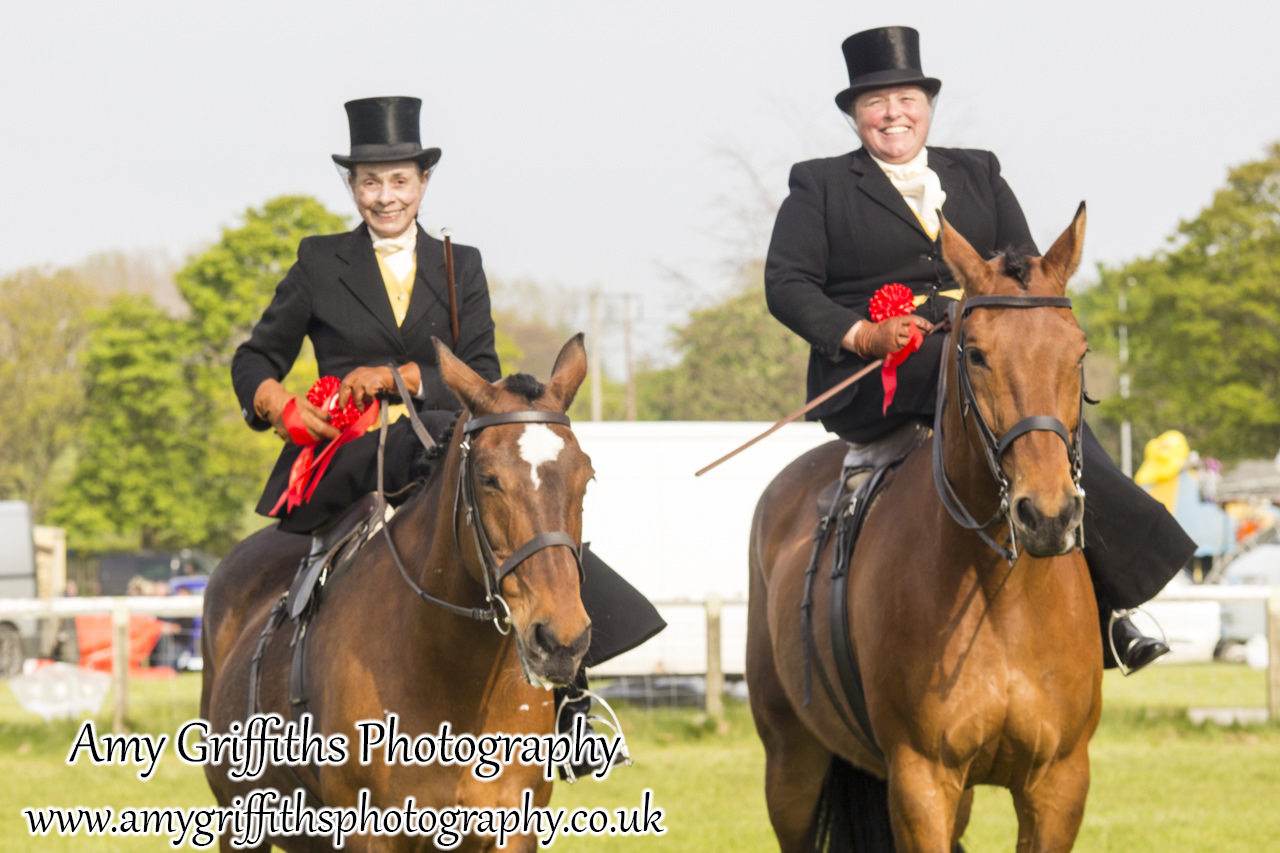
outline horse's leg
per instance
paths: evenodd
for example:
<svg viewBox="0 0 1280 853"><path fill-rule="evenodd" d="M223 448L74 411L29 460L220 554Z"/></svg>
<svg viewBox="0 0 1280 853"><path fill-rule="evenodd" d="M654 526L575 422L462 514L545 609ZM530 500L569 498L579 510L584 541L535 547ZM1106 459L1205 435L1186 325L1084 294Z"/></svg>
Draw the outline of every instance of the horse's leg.
<svg viewBox="0 0 1280 853"><path fill-rule="evenodd" d="M793 714L780 714L764 719L757 714L757 729L764 744L766 753L766 773L765 788L768 813L782 853L807 850L811 841L822 784L832 755Z"/></svg>
<svg viewBox="0 0 1280 853"><path fill-rule="evenodd" d="M810 844L818 801L831 753L813 735L797 716L777 673L765 611L763 582L753 570L748 629L747 664L750 704L758 733L766 750L766 773L765 788L768 813L782 852L806 850Z"/></svg>
<svg viewBox="0 0 1280 853"><path fill-rule="evenodd" d="M1071 850L1081 826L1090 779L1090 773L1086 740L1069 756L1054 762L1027 786L1013 790L1013 799L1019 822L1018 853L1047 853Z"/></svg>
<svg viewBox="0 0 1280 853"><path fill-rule="evenodd" d="M888 788L891 817L897 853L950 853L953 849L958 814L966 793L962 785L949 777L949 771L935 760L903 747L891 757Z"/></svg>
<svg viewBox="0 0 1280 853"><path fill-rule="evenodd" d="M952 850L957 851L961 850L960 844L969 823L974 799L974 788L966 788L961 797L957 810L955 824L952 835Z"/></svg>

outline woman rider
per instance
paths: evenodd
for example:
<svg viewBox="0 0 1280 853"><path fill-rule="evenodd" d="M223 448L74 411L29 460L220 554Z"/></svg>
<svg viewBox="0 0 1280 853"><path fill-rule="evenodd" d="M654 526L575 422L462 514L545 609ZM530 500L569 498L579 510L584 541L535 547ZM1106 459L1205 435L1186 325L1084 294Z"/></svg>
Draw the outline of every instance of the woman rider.
<svg viewBox="0 0 1280 853"><path fill-rule="evenodd" d="M327 413L281 386L307 336L312 341L321 376L341 376L339 404L351 397L359 407L379 394L397 394L390 362L395 365L426 427L439 441L461 406L440 376L431 339L452 340L444 247L417 224L417 211L441 149L420 147L419 98L379 97L347 102L351 153L332 157L345 170L362 223L349 233L305 238L300 244L297 261L278 286L268 309L232 359L232 381L246 421L254 430L273 428L286 441L257 506L258 513L279 518L280 531L309 534L327 526L347 507L376 488L377 429L339 447L308 501L297 504L283 499L291 470L303 447L295 438L329 441L339 434ZM595 628L584 665L596 665L643 642L665 625L649 602L586 548L582 551L587 579L581 597ZM487 284L477 249L454 246L458 334L453 353L489 382L500 378ZM386 431L385 490L389 495L410 486L421 447L408 419L400 416ZM585 712L586 700L570 707L571 712Z"/></svg>
<svg viewBox="0 0 1280 853"><path fill-rule="evenodd" d="M834 99L855 127L863 147L843 156L798 163L791 170L789 195L778 212L765 268L766 295L771 313L811 344L807 393L811 400L869 363L904 347L913 322L926 333L944 317L958 287L941 255L937 211L987 259L1007 247L1038 256L1019 203L1000 173L998 159L988 151L926 147L933 103L942 83L921 72L917 31L906 27L884 27L856 33L842 44L851 84ZM1193 553L1194 545L1169 514L1116 468L1086 425L1084 431L1085 543L1085 553L1097 595L1102 626L1111 625L1116 650L1126 671L1135 671L1169 651L1164 642L1141 635L1123 611L1138 606L1160 590ZM907 425L933 419L943 335L933 335L897 369L898 388L886 413L879 381L856 382L808 414L851 444L874 442ZM879 287L897 281L925 300L914 315L875 322L868 317L868 302ZM1109 666L1110 642L1103 636ZM1140 542L1130 533L1144 530Z"/></svg>
<svg viewBox="0 0 1280 853"><path fill-rule="evenodd" d="M256 509L259 513L280 518L280 530L305 534L320 528L359 497L376 489L377 432L371 432L339 448L310 500L294 507L276 505L288 485L291 468L304 447L294 441L284 417L291 403L300 425L314 439L326 441L339 435L324 411L285 390L280 381L289 372L306 336L312 339L320 375L341 377L340 393L361 406L377 394L397 392L389 363L395 363L429 431L439 437L460 405L439 376L431 337L449 341L451 336L443 244L418 226L416 216L431 173L442 154L438 148L422 149L419 140L419 98L388 97L357 100L346 104L351 133L351 155L333 155L334 161L348 170L350 187L363 223L350 233L304 238L298 256L248 340L237 349L232 364L232 380L247 423L256 430L272 427L286 441ZM458 330L454 353L487 381L500 378L487 285L477 249L455 246ZM393 493L408 485L419 445L406 417L389 426L386 444L386 492Z"/></svg>

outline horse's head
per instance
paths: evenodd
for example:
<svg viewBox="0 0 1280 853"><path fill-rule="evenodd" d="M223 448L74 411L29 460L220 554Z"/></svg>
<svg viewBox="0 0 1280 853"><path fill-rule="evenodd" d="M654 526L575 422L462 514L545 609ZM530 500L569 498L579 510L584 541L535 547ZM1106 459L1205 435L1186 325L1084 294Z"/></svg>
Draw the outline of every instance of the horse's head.
<svg viewBox="0 0 1280 853"><path fill-rule="evenodd" d="M459 496L472 489L475 512L459 511L458 536L468 571L482 584L496 584L509 612L526 678L535 686L563 686L572 681L590 642L590 621L580 600L580 567L574 546L581 541L582 505L586 487L594 472L589 458L580 448L570 428L563 423L505 422L498 416L492 424L464 434L469 471L463 471ZM515 375L491 385L436 341L442 379L468 409L459 422L459 432L483 423L482 418L529 411L564 414L586 374L586 357L580 334L565 344L545 385L526 375ZM467 528L468 524L481 526L479 540ZM550 544L544 534L560 534ZM489 555L497 562L485 566Z"/></svg>
<svg viewBox="0 0 1280 853"><path fill-rule="evenodd" d="M1052 556L1072 549L1083 512L1083 494L1078 486L1083 359L1087 350L1086 339L1064 298L1066 284L1080 262L1085 226L1085 207L1082 202L1073 221L1041 259L1010 250L987 262L944 220L942 224L942 255L965 290L952 334L959 348L953 370L948 370L948 399L961 407L961 417L972 407L974 426L965 425L978 453L996 461L995 478L1008 478L1007 512L1017 540L1034 556Z"/></svg>

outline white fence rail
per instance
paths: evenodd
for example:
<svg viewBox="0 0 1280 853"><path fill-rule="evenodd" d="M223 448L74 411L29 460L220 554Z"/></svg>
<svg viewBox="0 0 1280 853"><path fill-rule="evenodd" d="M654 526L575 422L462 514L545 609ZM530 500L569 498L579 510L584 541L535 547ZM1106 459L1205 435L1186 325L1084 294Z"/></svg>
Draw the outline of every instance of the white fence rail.
<svg viewBox="0 0 1280 853"><path fill-rule="evenodd" d="M654 602L670 624L669 629L644 645L595 669L597 675L706 674L708 713L722 713L721 690L726 674L742 674L745 665L746 601L737 597L724 600L712 594L705 600L673 599ZM176 618L201 616L203 603L202 596L175 596L167 597L115 597L43 599L0 599L0 620L19 618L70 618L80 615L111 614L113 629L114 729L123 732L128 708L128 635L130 615L139 614ZM1260 586L1191 585L1166 588L1153 602L1210 601L1222 602L1259 601L1265 608L1269 651L1267 704L1270 719L1280 721L1280 589Z"/></svg>
<svg viewBox="0 0 1280 853"><path fill-rule="evenodd" d="M162 617L199 617L203 612L203 596L188 596L162 597L111 597L40 599L0 599L0 620L30 618L64 619L84 615L111 614L112 620L113 731L125 732L128 707L128 662L130 617L135 614Z"/></svg>

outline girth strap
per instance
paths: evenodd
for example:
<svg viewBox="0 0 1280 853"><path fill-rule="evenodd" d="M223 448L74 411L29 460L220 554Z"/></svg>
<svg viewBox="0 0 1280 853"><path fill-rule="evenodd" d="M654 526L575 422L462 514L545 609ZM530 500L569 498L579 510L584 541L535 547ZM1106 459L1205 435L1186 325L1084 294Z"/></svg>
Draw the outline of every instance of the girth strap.
<svg viewBox="0 0 1280 853"><path fill-rule="evenodd" d="M284 593L276 601L265 622L250 662L248 689L248 705L247 716L252 716L260 712L259 703L259 694L261 675L261 664L271 636L283 621L285 616L288 593Z"/></svg>
<svg viewBox="0 0 1280 853"><path fill-rule="evenodd" d="M829 617L834 662L844 694L865 736L859 740L877 757L884 758L883 752L875 741L867 707L865 691L854 653L848 607L848 579L854 544L864 522L873 498L883 485L885 477L894 466L886 466L875 470L855 495L851 503L847 521L837 529L829 600Z"/></svg>
<svg viewBox="0 0 1280 853"><path fill-rule="evenodd" d="M845 502L839 493L828 514L820 519L814 533L814 546L806 572L801 621L806 707L811 699L811 670L815 669L828 699L857 741L870 753L883 759L885 755L876 742L867 707L865 691L854 652L848 612L848 578L854 545L875 495L883 486L887 474L898 466L926 437L928 433L920 432L915 442L890 463L876 468ZM842 701L821 663L813 653L815 642L812 619L813 587L822 552L834 531L835 537L829 603L829 624L833 659L843 695Z"/></svg>

